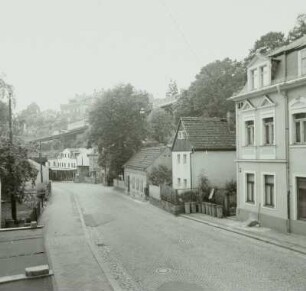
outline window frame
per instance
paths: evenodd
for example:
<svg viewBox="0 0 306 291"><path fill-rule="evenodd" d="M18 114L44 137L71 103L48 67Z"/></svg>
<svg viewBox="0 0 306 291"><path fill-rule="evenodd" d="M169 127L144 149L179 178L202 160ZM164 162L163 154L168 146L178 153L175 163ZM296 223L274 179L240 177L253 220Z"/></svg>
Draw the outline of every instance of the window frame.
<svg viewBox="0 0 306 291"><path fill-rule="evenodd" d="M262 117L262 125L263 129L262 144L264 146L270 146L275 145L275 120L274 116L264 116L266 117ZM265 122L269 119L272 119L272 122ZM269 136L267 136L267 125L269 129L268 132ZM266 140L270 139L269 140L269 141ZM271 132L272 130L272 134ZM271 138L271 142L270 140ZM273 136L270 136L271 135Z"/></svg>
<svg viewBox="0 0 306 291"><path fill-rule="evenodd" d="M277 188L276 181L276 174L273 172L263 172L261 173L262 177L261 179L262 181L262 207L268 209L276 209L276 203L277 205L276 196L276 186ZM266 182L265 177L268 176L273 176L273 192L272 196L273 204L270 205L266 203Z"/></svg>
<svg viewBox="0 0 306 291"><path fill-rule="evenodd" d="M246 171L244 172L244 176L245 192L245 199L244 199L246 204L254 206L255 205L256 205L256 173L252 171ZM253 184L253 202L252 200L248 200L249 195L248 190L248 183L249 185L248 179L248 175L253 175L254 179Z"/></svg>
<svg viewBox="0 0 306 291"><path fill-rule="evenodd" d="M186 164L187 162L187 154L183 154L183 164Z"/></svg>
<svg viewBox="0 0 306 291"><path fill-rule="evenodd" d="M180 164L181 159L180 154L177 154L177 164Z"/></svg>
<svg viewBox="0 0 306 291"><path fill-rule="evenodd" d="M293 114L293 124L294 140L294 144L299 145L306 145L306 116L306 112L299 112L301 113L297 113ZM299 131L300 141L297 141L297 125L298 123L300 128ZM301 114L305 115L305 117L300 118L296 118L297 115L299 115Z"/></svg>
<svg viewBox="0 0 306 291"><path fill-rule="evenodd" d="M255 120L253 119L248 119L250 120L245 120L244 126L245 128L245 146L254 146L255 144ZM249 129L251 129L252 136L250 136L249 135ZM249 142L250 138L251 137L252 137L252 143ZM251 126L247 124L251 122L252 122L252 126Z"/></svg>

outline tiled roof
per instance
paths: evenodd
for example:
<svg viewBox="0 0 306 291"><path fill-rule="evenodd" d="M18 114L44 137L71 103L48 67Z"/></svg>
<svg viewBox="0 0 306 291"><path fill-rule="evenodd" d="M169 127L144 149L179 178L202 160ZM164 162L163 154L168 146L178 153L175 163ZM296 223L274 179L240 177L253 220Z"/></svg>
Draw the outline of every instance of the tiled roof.
<svg viewBox="0 0 306 291"><path fill-rule="evenodd" d="M235 132L230 131L228 123L225 119L215 118L189 117L182 117L181 120L183 127L187 133L187 137L189 141L195 150L235 150L236 147L235 142Z"/></svg>
<svg viewBox="0 0 306 291"><path fill-rule="evenodd" d="M306 35L304 35L304 36L294 41L289 44L276 49L267 55L271 57L279 54L283 52L288 51L293 49L297 49L301 47L306 46Z"/></svg>
<svg viewBox="0 0 306 291"><path fill-rule="evenodd" d="M167 147L165 146L160 146L158 147L154 147L144 148L142 149L130 158L124 165L124 167L128 168L141 169L145 169L152 165L155 160L165 151Z"/></svg>

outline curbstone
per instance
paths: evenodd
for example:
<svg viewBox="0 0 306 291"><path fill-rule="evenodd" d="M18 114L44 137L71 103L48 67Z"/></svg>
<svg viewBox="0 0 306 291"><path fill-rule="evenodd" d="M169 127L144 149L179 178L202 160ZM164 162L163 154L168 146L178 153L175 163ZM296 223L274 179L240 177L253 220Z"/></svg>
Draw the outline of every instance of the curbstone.
<svg viewBox="0 0 306 291"><path fill-rule="evenodd" d="M45 275L49 275L49 266L47 265L38 265L40 266L29 267L25 268L25 271L26 277L35 277Z"/></svg>

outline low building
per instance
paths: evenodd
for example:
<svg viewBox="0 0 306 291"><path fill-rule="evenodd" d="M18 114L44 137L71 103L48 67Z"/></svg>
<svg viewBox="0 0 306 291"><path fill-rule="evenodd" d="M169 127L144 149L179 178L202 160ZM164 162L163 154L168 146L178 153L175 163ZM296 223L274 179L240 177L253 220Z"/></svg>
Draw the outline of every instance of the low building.
<svg viewBox="0 0 306 291"><path fill-rule="evenodd" d="M171 160L171 152L169 147L163 146L156 147L143 148L137 153L128 160L124 165L124 177L126 188L127 193L136 198L142 199L146 199L146 192L148 188L149 180L149 175L153 168L158 166L163 165L170 169L171 169L172 165Z"/></svg>
<svg viewBox="0 0 306 291"><path fill-rule="evenodd" d="M236 175L235 156L236 158L235 132L231 131L229 122L225 119L215 118L193 117L183 117L180 120L172 147L172 158L173 188L181 191L194 190L198 189L199 183L202 176L206 177L212 186L223 188L228 181L236 180Z"/></svg>

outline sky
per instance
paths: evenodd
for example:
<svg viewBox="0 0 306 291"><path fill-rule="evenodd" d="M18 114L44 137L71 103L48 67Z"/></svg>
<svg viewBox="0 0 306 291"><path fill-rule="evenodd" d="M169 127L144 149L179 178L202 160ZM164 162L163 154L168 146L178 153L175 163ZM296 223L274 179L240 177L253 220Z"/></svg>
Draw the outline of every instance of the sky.
<svg viewBox="0 0 306 291"><path fill-rule="evenodd" d="M120 83L131 83L136 89L148 91L156 98L164 98L170 80L175 80L179 88L187 88L203 66L217 59L229 58L240 60L246 56L256 40L269 31L280 31L286 33L294 26L298 14L306 12L306 0L212 0L45 0L0 0L0 77L14 86L16 99L16 112L25 108L32 102L36 102L42 109L59 109L59 105L66 103L77 94L91 94L94 90L109 89Z"/></svg>

